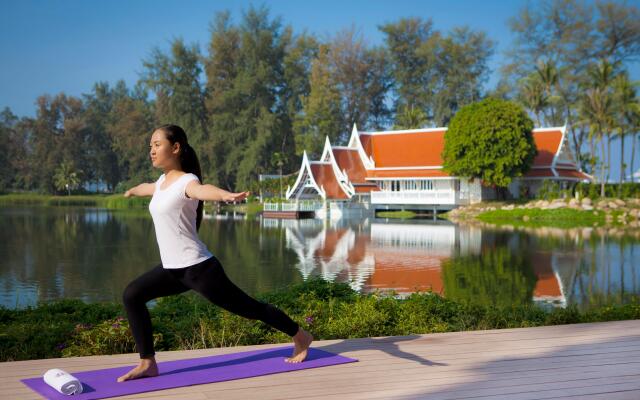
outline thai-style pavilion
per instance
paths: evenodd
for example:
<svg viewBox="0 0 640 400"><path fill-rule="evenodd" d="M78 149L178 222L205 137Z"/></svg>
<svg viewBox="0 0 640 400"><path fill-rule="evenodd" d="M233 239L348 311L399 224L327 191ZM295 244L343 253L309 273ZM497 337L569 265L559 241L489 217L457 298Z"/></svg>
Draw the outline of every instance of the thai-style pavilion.
<svg viewBox="0 0 640 400"><path fill-rule="evenodd" d="M286 196L288 200L319 199L336 203L366 203L377 209L386 208L450 209L457 206L495 198L495 190L482 185L480 181L453 176L444 171L442 155L447 128L439 128L370 132L359 132L355 124L347 146L333 146L327 137L322 155L318 161L310 161L305 151L296 182L287 191ZM538 152L531 168L525 176L515 179L508 189L513 197L519 197L522 193L535 194L545 180L552 180L565 187L572 183L591 180L590 176L581 171L575 160L568 142L565 127L534 129L532 133Z"/></svg>

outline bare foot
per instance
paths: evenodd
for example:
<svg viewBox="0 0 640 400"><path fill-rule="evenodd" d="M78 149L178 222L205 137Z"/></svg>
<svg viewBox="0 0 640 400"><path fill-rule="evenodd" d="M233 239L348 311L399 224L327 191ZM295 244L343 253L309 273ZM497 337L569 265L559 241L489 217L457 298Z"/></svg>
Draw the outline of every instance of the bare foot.
<svg viewBox="0 0 640 400"><path fill-rule="evenodd" d="M155 358L149 358L141 359L139 365L130 371L126 374L118 378L116 382L121 382L129 380L147 377L153 377L158 375L159 373Z"/></svg>
<svg viewBox="0 0 640 400"><path fill-rule="evenodd" d="M313 336L308 332L300 328L297 334L293 337L294 345L294 351L292 357L285 359L285 362L292 363L298 363L302 362L306 359L309 347L313 340Z"/></svg>

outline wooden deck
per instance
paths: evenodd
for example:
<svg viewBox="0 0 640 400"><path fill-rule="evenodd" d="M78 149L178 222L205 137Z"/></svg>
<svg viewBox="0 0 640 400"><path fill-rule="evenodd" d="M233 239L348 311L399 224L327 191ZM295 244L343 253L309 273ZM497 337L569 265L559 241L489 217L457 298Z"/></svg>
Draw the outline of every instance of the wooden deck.
<svg viewBox="0 0 640 400"><path fill-rule="evenodd" d="M316 342L312 346L359 359L358 363L347 364L239 380L144 393L120 398L127 399L380 399L583 399L598 400L640 399L640 320L532 328L464 332L394 337L323 341ZM0 364L0 399L37 399L41 397L22 384L19 379L41 375L49 368L58 367L70 372L136 364L137 354L25 361ZM270 345L245 347L158 353L159 361L243 351L254 348L275 347Z"/></svg>

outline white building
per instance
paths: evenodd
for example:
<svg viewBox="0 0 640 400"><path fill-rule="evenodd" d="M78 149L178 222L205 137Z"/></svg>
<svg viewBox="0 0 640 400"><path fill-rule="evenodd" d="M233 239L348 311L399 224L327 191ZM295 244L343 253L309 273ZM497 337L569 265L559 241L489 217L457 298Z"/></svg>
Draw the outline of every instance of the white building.
<svg viewBox="0 0 640 400"><path fill-rule="evenodd" d="M334 208L348 208L355 204L365 204L375 209L421 209L448 210L457 206L495 198L495 190L485 186L478 179L471 181L467 179L450 175L443 170L442 152L447 128L440 128L371 132L359 132L355 124L347 146L332 146L327 137L320 161L310 161L305 151L296 182L287 190L286 197L291 200L318 199L329 201ZM576 163L567 140L566 127L536 129L532 132L538 153L529 172L524 177L515 179L509 189L513 197L518 197L523 190L534 195L545 180L554 180L565 186L572 182L587 181L592 179L580 170Z"/></svg>

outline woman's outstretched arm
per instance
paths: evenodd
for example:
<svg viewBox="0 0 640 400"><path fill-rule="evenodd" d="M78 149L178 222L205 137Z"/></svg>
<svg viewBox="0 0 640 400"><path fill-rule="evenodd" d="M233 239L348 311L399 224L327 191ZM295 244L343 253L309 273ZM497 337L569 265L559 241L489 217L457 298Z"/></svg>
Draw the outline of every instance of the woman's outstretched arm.
<svg viewBox="0 0 640 400"><path fill-rule="evenodd" d="M142 183L126 191L124 194L125 197L136 196L142 197L145 196L152 196L155 190L155 183Z"/></svg>
<svg viewBox="0 0 640 400"><path fill-rule="evenodd" d="M193 199L205 201L213 201L236 202L244 200L249 194L249 192L245 192L233 193L229 192L210 184L205 184L203 185L196 181L190 181L185 188L185 192L188 197Z"/></svg>

